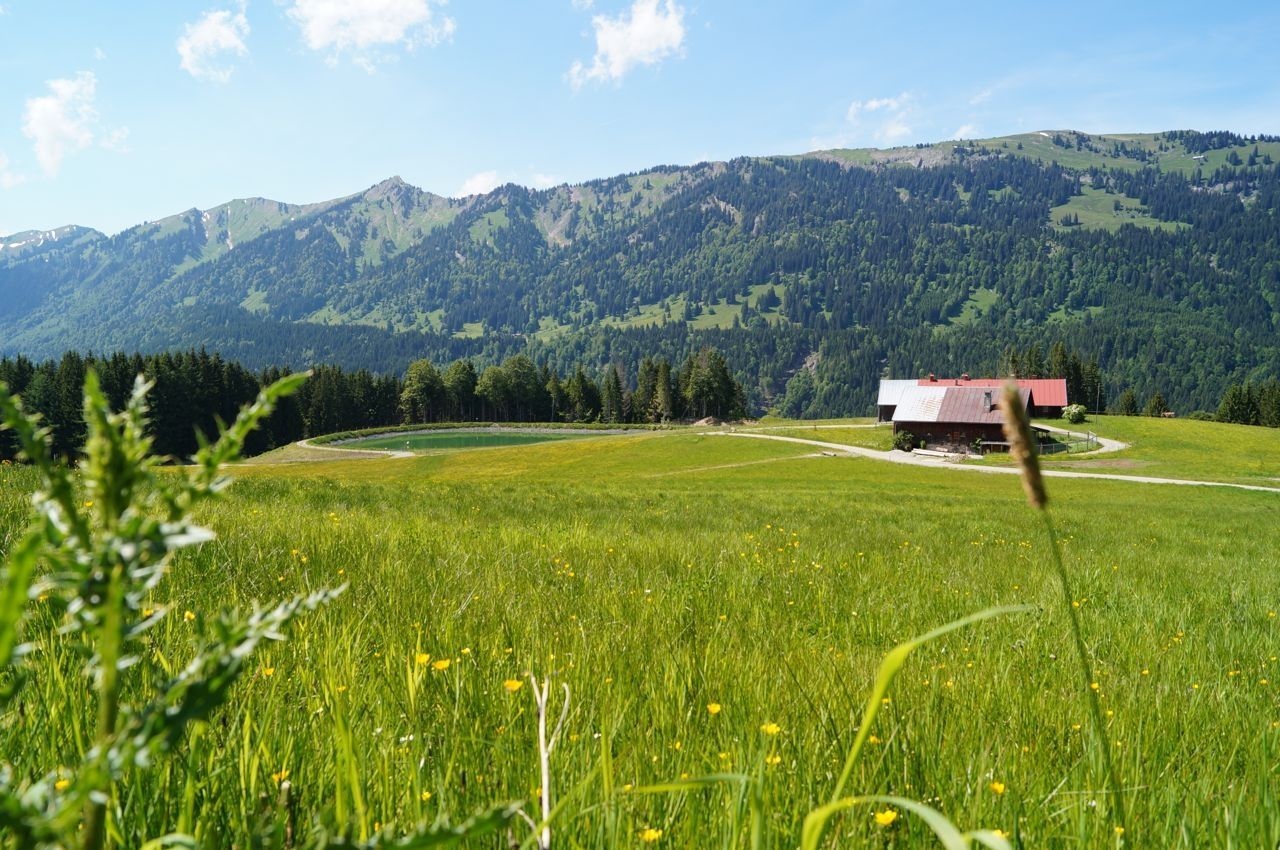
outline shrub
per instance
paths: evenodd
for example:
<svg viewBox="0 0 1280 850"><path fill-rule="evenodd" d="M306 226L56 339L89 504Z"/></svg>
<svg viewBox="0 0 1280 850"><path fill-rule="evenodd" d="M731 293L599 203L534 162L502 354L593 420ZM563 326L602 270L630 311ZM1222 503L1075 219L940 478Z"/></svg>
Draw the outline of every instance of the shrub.
<svg viewBox="0 0 1280 850"><path fill-rule="evenodd" d="M908 432L903 431L895 434L893 440L893 447L898 450L906 452L911 452L915 446L915 439L913 435Z"/></svg>
<svg viewBox="0 0 1280 850"><path fill-rule="evenodd" d="M1084 404L1072 404L1064 408L1062 417L1072 424L1079 424L1085 422L1087 410Z"/></svg>

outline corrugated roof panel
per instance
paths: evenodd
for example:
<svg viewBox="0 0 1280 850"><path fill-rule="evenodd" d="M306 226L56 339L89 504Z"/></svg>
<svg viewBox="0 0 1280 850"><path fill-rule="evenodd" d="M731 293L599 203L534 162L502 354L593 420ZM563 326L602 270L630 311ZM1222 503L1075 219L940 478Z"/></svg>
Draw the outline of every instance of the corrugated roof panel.
<svg viewBox="0 0 1280 850"><path fill-rule="evenodd" d="M879 386L877 406L890 406L899 404L903 392L910 388L917 386L917 381L913 379L882 379Z"/></svg>
<svg viewBox="0 0 1280 850"><path fill-rule="evenodd" d="M936 422L947 423L984 424L1000 424L1003 420L1003 416L998 404L1001 391L998 387L946 387L945 396ZM1020 387L1019 391L1024 407L1028 404L1028 400L1032 395L1031 390Z"/></svg>
<svg viewBox="0 0 1280 850"><path fill-rule="evenodd" d="M893 416L893 422L937 422L947 390L947 387L923 386L909 387L903 392Z"/></svg>

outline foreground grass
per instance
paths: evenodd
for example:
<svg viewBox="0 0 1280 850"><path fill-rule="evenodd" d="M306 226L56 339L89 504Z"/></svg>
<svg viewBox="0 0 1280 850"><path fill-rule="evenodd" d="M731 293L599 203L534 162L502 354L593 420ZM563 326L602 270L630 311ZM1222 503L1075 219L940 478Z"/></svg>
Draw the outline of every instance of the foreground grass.
<svg viewBox="0 0 1280 850"><path fill-rule="evenodd" d="M214 847L239 843L263 821L278 817L277 784L287 777L295 792L293 818L356 825L356 834L469 812L498 799L532 799L539 782L528 684L513 694L503 685L529 671L569 684L574 700L552 771L566 804L556 832L567 847L639 846L644 827L662 831L659 847L744 846L748 804L733 782L673 795L636 794L643 784L725 771L763 777L766 845L792 848L804 814L830 795L877 662L894 643L989 605L1032 602L1042 613L988 623L923 650L902 674L850 790L893 793L933 804L963 825L1005 829L1023 846L1272 846L1280 836L1280 691L1274 683L1279 595L1273 578L1280 499L1268 493L1180 491L1105 481L1050 481L1057 519L1098 671L1111 748L1128 786L1129 832L1119 841L1098 813L1086 766L1087 709L1076 687L1068 628L1038 529L1012 477L960 475L849 458L813 457L805 445L682 434L637 435L445 454L401 461L366 460L245 469L230 498L205 513L219 540L180 559L153 652L165 665L182 664L189 626L182 615L349 581L349 592L268 653L258 673L170 769L138 778L118 805L120 821L152 836L182 825ZM37 638L37 671L22 711L0 722L0 749L25 774L76 761L88 716L42 711L79 687L58 637L48 630ZM857 809L840 824L838 845L933 846L931 835L905 817L884 828ZM0 469L0 546L8 546L25 513L26 472Z"/></svg>

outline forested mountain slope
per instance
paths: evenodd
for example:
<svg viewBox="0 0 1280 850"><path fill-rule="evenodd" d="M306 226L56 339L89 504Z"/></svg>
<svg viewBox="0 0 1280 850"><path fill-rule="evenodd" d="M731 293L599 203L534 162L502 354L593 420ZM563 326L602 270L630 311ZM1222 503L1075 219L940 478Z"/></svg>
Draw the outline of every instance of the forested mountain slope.
<svg viewBox="0 0 1280 850"><path fill-rule="evenodd" d="M578 361L633 365L645 354L680 358L703 343L720 347L760 408L777 399L798 369L811 368L809 415L865 412L881 374L995 370L1005 347L1061 342L1100 361L1110 390L1161 391L1175 408L1214 407L1228 383L1280 376L1280 139L1189 132L1101 137L1063 131L881 151L840 151L670 167L537 192L512 185L457 201L427 194L394 178L349 198L301 207L253 198L152 222L110 237L80 227L0 238L0 352L52 357L65 349L160 349L204 344L251 365L331 362L398 372L412 357L497 359L521 349L562 369Z"/></svg>

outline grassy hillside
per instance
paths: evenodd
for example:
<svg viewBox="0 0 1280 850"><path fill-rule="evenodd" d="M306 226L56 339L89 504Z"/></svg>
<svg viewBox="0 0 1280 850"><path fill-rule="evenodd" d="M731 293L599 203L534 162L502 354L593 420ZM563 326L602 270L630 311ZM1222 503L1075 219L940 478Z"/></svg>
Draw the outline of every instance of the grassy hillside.
<svg viewBox="0 0 1280 850"><path fill-rule="evenodd" d="M1280 487L1280 431L1270 428L1200 421L1142 417L1096 416L1082 426L1067 426L1075 431L1089 430L1130 444L1131 448L1115 453L1091 457L1047 459L1046 468L1078 469L1120 474L1222 481Z"/></svg>
<svg viewBox="0 0 1280 850"><path fill-rule="evenodd" d="M1021 157L1045 164L1055 163L1066 168L1084 170L1092 168L1135 170L1151 166L1163 171L1189 175L1198 169L1208 173L1227 164L1233 154L1245 161L1256 148L1260 156L1270 156L1273 161L1280 161L1280 141L1269 141L1228 144L1200 153L1192 152L1184 142L1161 133L1135 134L1093 134L1072 130L1045 130L976 140L953 140L924 145L886 149L842 149L816 152L811 155L863 166L879 164L934 165L972 153L1005 154Z"/></svg>
<svg viewBox="0 0 1280 850"><path fill-rule="evenodd" d="M320 822L362 834L464 815L497 800L532 798L539 784L529 686L504 688L530 671L571 687L572 701L561 746L553 756L557 841L588 848L640 846L642 829L666 847L748 846L751 805L735 780L674 794L637 793L643 785L711 774L741 775L758 783L763 847L795 847L802 816L829 796L879 659L894 643L995 603L1030 603L1036 612L997 620L948 637L913 656L891 693L850 787L928 801L966 827L1002 829L1020 846L1116 847L1087 757L1088 714L1077 684L1068 629L1040 528L1013 478L896 467L864 459L814 457L804 445L688 434L643 434L441 454L404 461L348 461L245 469L228 500L205 511L220 540L179 559L171 593L151 601L170 606L147 663L181 664L193 629L182 615L347 582L348 593L260 657L261 667L168 772L127 780L119 808L126 827L158 836L180 822L205 841L245 843L257 825ZM1142 847L1264 846L1279 818L1275 559L1278 494L1158 488L1120 482L1054 480L1050 491L1106 715L1106 735L1125 787L1130 820L1123 844ZM89 708L83 714L39 712L41 735L20 723L0 723L0 745L21 776L76 761ZM923 826L905 816L886 828L860 807L839 822L837 846L936 847ZM35 636L33 696L56 703L69 688L65 639L46 622ZM1213 449L1195 423L1121 422L1165 452L1185 438L1188 455ZM11 541L25 511L26 472L0 468L0 541ZM297 809L290 815L273 803L286 777Z"/></svg>

